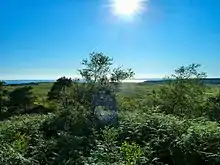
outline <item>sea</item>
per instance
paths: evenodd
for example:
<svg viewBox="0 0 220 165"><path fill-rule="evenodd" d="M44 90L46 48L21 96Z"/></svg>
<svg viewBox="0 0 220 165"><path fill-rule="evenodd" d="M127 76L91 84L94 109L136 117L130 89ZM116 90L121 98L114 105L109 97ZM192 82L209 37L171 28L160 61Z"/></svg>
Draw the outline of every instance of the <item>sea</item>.
<svg viewBox="0 0 220 165"><path fill-rule="evenodd" d="M8 85L24 84L35 83L49 83L53 82L52 83L56 81L57 80L1 80L3 81ZM164 79L160 78L140 78L142 79L137 79L125 80L121 82L130 83L134 83L151 82L155 83L159 82L159 83L164 81ZM220 84L220 78L207 78L203 79L204 83L209 84ZM85 82L82 80L80 80L80 82Z"/></svg>
<svg viewBox="0 0 220 165"><path fill-rule="evenodd" d="M36 83L45 83L54 82L57 80L3 80L7 85L14 84L21 84ZM145 78L147 79L142 78L144 79L140 79L124 80L123 82L138 83L145 82L145 81L160 80L158 79L149 79Z"/></svg>
<svg viewBox="0 0 220 165"><path fill-rule="evenodd" d="M21 84L36 83L44 83L51 82L55 82L55 80L3 80L7 85L12 84Z"/></svg>

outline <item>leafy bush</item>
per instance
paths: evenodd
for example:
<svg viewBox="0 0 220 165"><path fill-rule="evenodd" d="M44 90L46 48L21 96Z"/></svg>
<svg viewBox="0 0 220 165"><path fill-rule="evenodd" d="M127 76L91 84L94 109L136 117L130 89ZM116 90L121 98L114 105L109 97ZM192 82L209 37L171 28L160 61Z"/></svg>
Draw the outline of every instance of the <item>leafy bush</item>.
<svg viewBox="0 0 220 165"><path fill-rule="evenodd" d="M110 164L115 164L119 163L119 148L117 145L117 141L118 131L113 128L112 128L107 127L99 132L98 132L95 130L93 130L94 146L90 151L89 155L87 157L83 157L82 161L86 164Z"/></svg>
<svg viewBox="0 0 220 165"><path fill-rule="evenodd" d="M66 108L69 104L69 101L68 96L69 92L68 92L70 87L72 86L72 82L73 82L71 78L62 77L56 80L56 81L51 88L50 92L49 90L47 97L48 95L48 100L57 102L62 105L62 106Z"/></svg>
<svg viewBox="0 0 220 165"><path fill-rule="evenodd" d="M220 119L220 90L219 93L216 95L208 98L205 106L205 111L207 115L210 119L210 120L215 121L219 121Z"/></svg>
<svg viewBox="0 0 220 165"><path fill-rule="evenodd" d="M5 83L1 81L0 82L0 120L3 120L7 118L8 116L8 112L7 114L8 110L8 103L7 105L8 101L8 92L5 87Z"/></svg>
<svg viewBox="0 0 220 165"><path fill-rule="evenodd" d="M15 164L19 164L17 165L23 164L27 165L36 164L40 164L40 162L43 162L43 158L46 153L45 151L47 147L48 142L44 140L42 132L39 129L44 120L50 118L50 116L42 115L25 115L21 116L13 117L0 123L0 139L1 143L0 148L1 148L0 157L1 157L0 164L10 165Z"/></svg>
<svg viewBox="0 0 220 165"><path fill-rule="evenodd" d="M12 114L20 114L27 113L32 107L33 109L34 102L36 98L33 94L32 87L30 86L28 87L17 88L9 94L9 113Z"/></svg>
<svg viewBox="0 0 220 165"><path fill-rule="evenodd" d="M120 138L123 143L125 138L128 142L135 142L144 148L145 153L144 154L146 159L151 163L155 161L171 164L173 163L173 155L171 151L175 148L176 141L175 140L182 135L186 131L187 127L187 123L178 119L178 118L161 114L151 113L147 114L139 113L131 113L127 114L122 114L121 118L120 133ZM181 156L175 155L176 158Z"/></svg>
<svg viewBox="0 0 220 165"><path fill-rule="evenodd" d="M116 98L117 100L118 106L118 110L121 111L147 111L149 107L146 107L146 103L142 97L142 99L138 98L135 98L131 96L126 96L118 94Z"/></svg>
<svg viewBox="0 0 220 165"><path fill-rule="evenodd" d="M47 157L53 162L58 162L58 164L63 164L74 161L75 163L79 161L81 156L85 155L88 153L91 146L92 141L90 137L91 136L92 128L92 124L90 120L89 119L89 114L83 107L79 106L80 107L68 107L70 108L60 110L57 114L55 114L53 118L46 120L41 127L41 129L44 133L45 138L49 140L54 140L55 142L52 148L54 149L53 152L57 154L53 157Z"/></svg>
<svg viewBox="0 0 220 165"><path fill-rule="evenodd" d="M140 160L142 155L142 151L140 147L140 146L135 143L134 142L130 144L125 141L120 148L120 152L123 162L123 164L127 165L131 165L138 164L138 163Z"/></svg>
<svg viewBox="0 0 220 165"><path fill-rule="evenodd" d="M186 133L182 135L181 139L178 144L179 145L185 159L182 160L182 164L193 164L191 165L198 164L219 164L220 162L220 143L219 145L220 137L220 128L218 124L214 122L199 122L197 123L192 123L190 127L188 128Z"/></svg>
<svg viewBox="0 0 220 165"><path fill-rule="evenodd" d="M154 113L144 114L130 114L132 113L127 114L122 114L120 130L119 137L119 141L124 141L125 138L127 142L135 142L141 146L145 152L145 157L150 163L161 162L165 164L219 164L219 146L220 126L216 123L207 121L202 119L192 120L183 120L173 116Z"/></svg>
<svg viewBox="0 0 220 165"><path fill-rule="evenodd" d="M102 130L99 134L96 132L94 132L95 139L96 139L95 143L95 147L90 151L90 155L87 157L83 157L83 162L86 164L104 164L109 165L113 164L126 165L134 165L138 163L138 162L141 158L142 151L140 147L135 143L130 144L125 141L122 144L118 143L118 131L112 127L106 127L106 128Z"/></svg>
<svg viewBox="0 0 220 165"><path fill-rule="evenodd" d="M220 94L207 98L205 94L206 89L201 80L206 75L198 71L199 65L194 64L177 69L168 81L168 84L162 85L160 89L152 92L152 95L142 94L129 95L117 94L115 88L120 81L133 76L132 70L124 70L120 68L112 69L112 59L101 53L92 53L89 60L83 60L84 69L78 71L87 83L72 82L72 80L62 77L56 81L48 94L49 99L45 101L41 98L35 99L31 87L17 88L9 94L10 98L6 108L3 96L3 84L0 83L1 120L14 114L14 116L0 122L0 164L9 165L87 165L155 165L159 164L163 165L167 164L172 165L198 165L203 164L211 165L220 164L220 125L215 121L219 121ZM119 116L117 125L104 127L97 127L98 123L95 123L93 109L93 96L101 89L106 91L110 94L115 96L118 102ZM37 113L45 113L44 115L36 114ZM27 113L35 113L31 115L27 115Z"/></svg>
<svg viewBox="0 0 220 165"><path fill-rule="evenodd" d="M188 117L192 118L195 117L200 117L204 114L202 106L203 106L203 102L205 101L205 88L203 82L202 83L202 78L206 77L205 73L201 72L198 71L200 65L193 64L186 67L183 66L176 70L175 69L175 74L170 77L167 85L162 86L160 90L156 93L154 93L154 104L155 106L159 106L159 110L166 113L167 114L174 114L183 117Z"/></svg>

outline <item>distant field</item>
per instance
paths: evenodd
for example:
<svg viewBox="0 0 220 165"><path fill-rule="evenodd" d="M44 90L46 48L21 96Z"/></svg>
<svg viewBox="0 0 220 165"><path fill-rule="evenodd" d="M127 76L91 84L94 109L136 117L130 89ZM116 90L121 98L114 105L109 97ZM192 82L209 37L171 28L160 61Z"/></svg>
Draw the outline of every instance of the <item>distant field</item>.
<svg viewBox="0 0 220 165"><path fill-rule="evenodd" d="M51 88L53 84L54 83L40 83L37 85L31 85L33 88L33 92L37 97L42 98L46 98L47 94ZM17 88L24 87L24 85L20 85L16 86L7 86L7 88L10 92L11 91Z"/></svg>
<svg viewBox="0 0 220 165"><path fill-rule="evenodd" d="M147 94L151 92L153 90L157 90L163 84L153 83L122 83L119 88L118 92L124 95L136 95ZM54 83L40 83L37 85L33 85L33 91L35 95L39 98L41 98L45 99L47 95L53 84ZM207 85L207 93L208 95L212 95L220 91L220 85ZM16 88L22 87L25 85L20 85L16 86L7 86L7 89L10 91L14 90Z"/></svg>
<svg viewBox="0 0 220 165"><path fill-rule="evenodd" d="M155 89L159 89L157 88L162 85L158 84L154 84L136 83L122 83L119 88L118 92L125 95L132 95L141 94L145 93L145 94L150 92L151 91ZM40 83L37 85L30 85L33 87L33 91L36 96L40 98L46 98L47 94L51 88L53 84L54 83ZM10 91L14 90L14 89L22 87L27 85L18 85L14 86L7 86L7 89Z"/></svg>

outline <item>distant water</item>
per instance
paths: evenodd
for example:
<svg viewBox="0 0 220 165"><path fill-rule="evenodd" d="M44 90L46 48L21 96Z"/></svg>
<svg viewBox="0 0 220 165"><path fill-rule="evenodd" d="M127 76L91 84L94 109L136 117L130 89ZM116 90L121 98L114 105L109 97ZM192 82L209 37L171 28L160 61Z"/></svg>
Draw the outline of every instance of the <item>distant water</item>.
<svg viewBox="0 0 220 165"><path fill-rule="evenodd" d="M55 82L55 80L2 80L7 84L21 84L36 83L42 83L51 82ZM145 78L141 78L143 79L135 79L122 81L124 82L139 83L147 81L154 81L163 80L159 78L149 78L151 79ZM83 82L83 80L80 81Z"/></svg>
<svg viewBox="0 0 220 165"><path fill-rule="evenodd" d="M21 84L36 83L40 83L49 82L53 82L56 80L2 80L7 84Z"/></svg>

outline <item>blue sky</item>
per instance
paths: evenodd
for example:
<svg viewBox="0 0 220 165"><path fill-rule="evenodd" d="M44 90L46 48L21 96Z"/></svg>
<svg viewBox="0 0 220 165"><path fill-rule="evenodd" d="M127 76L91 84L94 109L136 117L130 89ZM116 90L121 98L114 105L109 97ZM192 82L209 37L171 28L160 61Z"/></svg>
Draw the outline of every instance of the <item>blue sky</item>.
<svg viewBox="0 0 220 165"><path fill-rule="evenodd" d="M75 76L80 66L81 59L88 57L89 53L93 51L103 52L112 57L115 62L115 66L122 65L126 68L132 68L136 73L136 77L160 77L171 73L176 68L182 65L187 65L193 63L199 63L203 65L202 70L207 72L209 77L220 77L220 0L148 0L143 6L146 10L137 16L131 21L124 20L112 14L108 6L109 0L0 0L0 79L54 79L60 76Z"/></svg>

